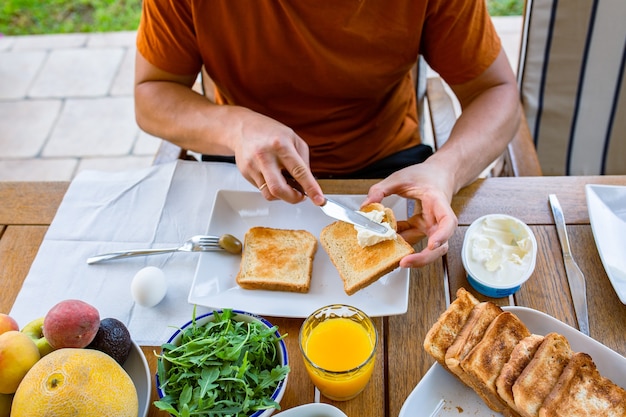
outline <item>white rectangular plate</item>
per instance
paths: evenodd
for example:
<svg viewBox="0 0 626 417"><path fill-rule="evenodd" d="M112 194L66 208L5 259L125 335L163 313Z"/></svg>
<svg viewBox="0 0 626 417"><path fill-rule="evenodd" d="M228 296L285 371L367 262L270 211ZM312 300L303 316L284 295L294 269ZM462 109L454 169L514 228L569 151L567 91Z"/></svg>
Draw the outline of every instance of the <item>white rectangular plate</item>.
<svg viewBox="0 0 626 417"><path fill-rule="evenodd" d="M259 290L246 290L239 287L236 280L241 258L222 252L210 252L201 254L188 298L190 303L213 308L235 308L261 315L280 317L306 317L319 307L335 303L349 304L362 310L372 317L402 314L406 312L408 307L409 269L396 269L368 287L349 297L343 290L343 283L337 271L319 242L321 229L335 220L324 214L320 208L307 201L294 205L281 201L268 201L258 192L221 190L217 193L207 233L213 235L231 234L243 241L245 234L251 227L260 226L287 229L305 229L318 238L318 246L313 265L310 291L306 294ZM405 219L407 215L407 204L405 199L392 195L381 202L393 210L398 219ZM336 195L331 198L357 210L366 196L360 195Z"/></svg>
<svg viewBox="0 0 626 417"><path fill-rule="evenodd" d="M399 417L426 416L457 416L461 414L474 416L490 416L498 414L487 407L484 403L472 389L466 386L437 363L431 367L408 397L401 410ZM543 335L554 332L564 335L570 343L572 350L587 353L591 356L601 374L622 387L626 387L626 358L575 329L542 312L524 307L504 307L504 310L510 311L517 315L532 333Z"/></svg>
<svg viewBox="0 0 626 417"><path fill-rule="evenodd" d="M626 186L591 185L589 183L586 187L586 196L589 215L595 241L606 272L621 302L626 304Z"/></svg>

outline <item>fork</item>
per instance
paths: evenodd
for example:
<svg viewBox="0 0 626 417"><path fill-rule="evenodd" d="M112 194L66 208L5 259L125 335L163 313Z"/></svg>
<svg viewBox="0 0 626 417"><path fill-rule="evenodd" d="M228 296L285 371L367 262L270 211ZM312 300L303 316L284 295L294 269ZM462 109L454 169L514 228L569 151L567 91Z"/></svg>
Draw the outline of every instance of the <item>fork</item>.
<svg viewBox="0 0 626 417"><path fill-rule="evenodd" d="M140 256L144 256L174 252L203 252L220 250L224 250L231 253L241 253L241 243L238 239L231 235L226 234L221 236L197 235L192 237L186 241L179 247L154 249L143 249L120 251L102 254L91 257L87 259L87 263L90 264L116 259Z"/></svg>

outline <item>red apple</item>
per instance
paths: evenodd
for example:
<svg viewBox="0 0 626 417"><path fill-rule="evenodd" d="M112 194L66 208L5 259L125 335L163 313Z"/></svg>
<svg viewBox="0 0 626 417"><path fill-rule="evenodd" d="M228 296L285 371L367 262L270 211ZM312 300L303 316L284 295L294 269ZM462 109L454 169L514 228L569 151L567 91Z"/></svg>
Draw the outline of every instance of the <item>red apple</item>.
<svg viewBox="0 0 626 417"><path fill-rule="evenodd" d="M0 334L4 333L11 330L19 330L19 326L17 322L10 316L6 314L2 313L0 313Z"/></svg>
<svg viewBox="0 0 626 417"><path fill-rule="evenodd" d="M46 315L44 319L43 328L43 335L54 349L67 348L83 348L90 344L94 338L98 330L100 322L100 318L98 310L93 306L81 300L64 300L52 307Z"/></svg>

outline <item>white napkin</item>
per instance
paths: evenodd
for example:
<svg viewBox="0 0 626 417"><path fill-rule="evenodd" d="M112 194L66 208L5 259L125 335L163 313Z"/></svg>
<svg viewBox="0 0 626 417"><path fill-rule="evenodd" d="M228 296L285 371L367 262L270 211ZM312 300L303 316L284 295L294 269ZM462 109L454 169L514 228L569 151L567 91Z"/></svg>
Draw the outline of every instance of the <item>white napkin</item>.
<svg viewBox="0 0 626 417"><path fill-rule="evenodd" d="M71 184L47 233L10 314L22 325L45 315L52 306L65 299L80 299L93 305L99 310L101 318L114 317L126 324L134 340L139 344L160 346L173 333L172 326L181 326L191 319L193 307L187 300L198 260L199 253L176 253L124 259L89 265L85 259L96 254L135 248L176 247L193 235L206 233L217 189L255 190L232 164L179 161L136 171L113 173L82 171ZM130 290L130 284L135 274L144 267L150 265L161 268L165 272L168 288L166 296L157 306L149 308L134 304ZM197 314L205 313L208 309L198 307Z"/></svg>

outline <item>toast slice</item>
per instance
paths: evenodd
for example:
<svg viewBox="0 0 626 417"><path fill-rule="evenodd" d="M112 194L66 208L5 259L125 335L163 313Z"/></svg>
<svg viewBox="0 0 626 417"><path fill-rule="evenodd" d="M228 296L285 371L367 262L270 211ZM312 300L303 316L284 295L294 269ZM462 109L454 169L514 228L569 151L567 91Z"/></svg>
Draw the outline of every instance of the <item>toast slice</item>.
<svg viewBox="0 0 626 417"><path fill-rule="evenodd" d="M519 415L501 399L497 393L495 382L503 367L509 360L513 348L524 338L530 336L530 332L517 316L510 312L505 311L497 316L491 323L485 332L481 340L461 362L461 367L471 382L471 386L492 410L500 412L507 416L514 416Z"/></svg>
<svg viewBox="0 0 626 417"><path fill-rule="evenodd" d="M514 401L512 388L519 376L534 356L539 346L544 339L544 336L533 334L523 339L516 345L511 353L509 360L503 367L500 374L496 380L496 388L499 395L507 404L510 408L517 409Z"/></svg>
<svg viewBox="0 0 626 417"><path fill-rule="evenodd" d="M309 291L311 282L313 262L317 247L317 240L315 236L306 230L292 230L263 227L251 227L245 236L239 272L236 277L236 281L239 286L245 289L281 291L304 293Z"/></svg>
<svg viewBox="0 0 626 417"><path fill-rule="evenodd" d="M401 259L405 256L414 253L414 249L398 234L393 239L383 241L370 246L362 247L358 243L356 230L353 225L342 221L336 221L327 226L321 231L320 242L338 271L343 283L346 294L351 295L375 282L383 276L397 268ZM397 227L396 220L392 210L378 203L374 203L362 208L364 212L375 210L383 211L385 215L383 221L388 223L395 231Z"/></svg>
<svg viewBox="0 0 626 417"><path fill-rule="evenodd" d="M425 350L441 365L448 370L445 359L446 352L453 343L466 322L473 309L479 302L472 294L463 288L459 288L456 294L456 298L444 312L439 317L427 333L423 345Z"/></svg>
<svg viewBox="0 0 626 417"><path fill-rule="evenodd" d="M517 379L512 388L514 401L518 411L523 417L536 417L543 402L556 384L563 370L569 361L573 353L567 340L564 336L556 333L549 333L544 338L533 357Z"/></svg>
<svg viewBox="0 0 626 417"><path fill-rule="evenodd" d="M605 377L601 376L590 356L585 353L574 353L565 367L552 391L546 398L538 413L539 417L572 417L593 416L622 417L626 416L626 390Z"/></svg>
<svg viewBox="0 0 626 417"><path fill-rule="evenodd" d="M460 365L461 362L474 347L481 341L486 330L493 321L502 311L500 307L491 302L482 302L475 306L472 310L465 324L457 336L453 343L448 349L445 355L445 361L448 369L467 385L471 384Z"/></svg>

